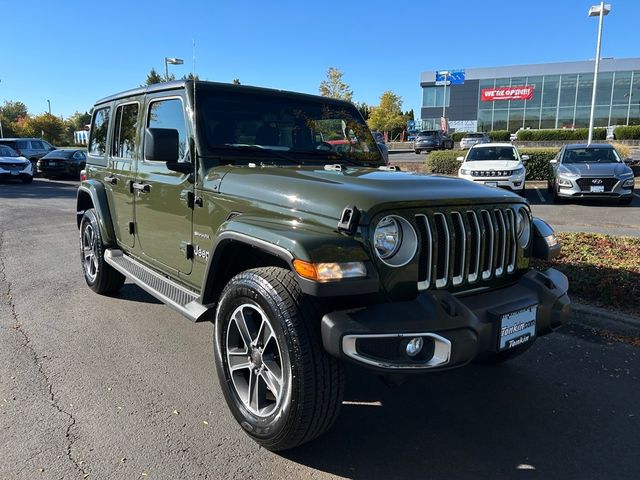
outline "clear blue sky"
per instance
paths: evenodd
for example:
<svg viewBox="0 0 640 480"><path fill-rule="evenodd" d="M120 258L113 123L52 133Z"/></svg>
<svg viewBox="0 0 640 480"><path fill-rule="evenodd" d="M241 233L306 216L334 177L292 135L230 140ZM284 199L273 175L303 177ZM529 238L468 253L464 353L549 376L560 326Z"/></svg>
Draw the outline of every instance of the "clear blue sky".
<svg viewBox="0 0 640 480"><path fill-rule="evenodd" d="M47 111L47 99L51 99L52 114L68 116L77 110L88 111L96 99L142 84L151 66L163 73L165 55L184 58L184 66L169 66L177 78L192 70L192 39L196 44L196 71L202 79L227 82L237 77L242 83L312 93L316 93L329 65L340 68L356 99L374 106L383 91L392 90L402 96L405 109L414 108L418 118L421 101L419 74L426 70L506 65L587 59L595 57L597 19L587 17L588 8L595 0L477 1L430 1L400 2L387 1L223 0L195 1L59 1L0 0L3 22L0 52L0 100L22 100L33 115ZM602 57L640 57L640 43L637 33L640 23L640 0L614 0L612 11L605 19Z"/></svg>

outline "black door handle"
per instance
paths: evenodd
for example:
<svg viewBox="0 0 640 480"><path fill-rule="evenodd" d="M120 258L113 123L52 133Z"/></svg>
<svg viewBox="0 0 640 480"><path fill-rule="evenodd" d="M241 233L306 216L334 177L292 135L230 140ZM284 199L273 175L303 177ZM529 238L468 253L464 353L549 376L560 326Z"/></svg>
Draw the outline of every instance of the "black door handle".
<svg viewBox="0 0 640 480"><path fill-rule="evenodd" d="M150 184L147 184L135 182L132 184L132 188L140 193L146 193L150 192L151 186Z"/></svg>
<svg viewBox="0 0 640 480"><path fill-rule="evenodd" d="M117 177L113 176L105 176L104 179L104 181L112 185L116 185L118 180L117 181Z"/></svg>

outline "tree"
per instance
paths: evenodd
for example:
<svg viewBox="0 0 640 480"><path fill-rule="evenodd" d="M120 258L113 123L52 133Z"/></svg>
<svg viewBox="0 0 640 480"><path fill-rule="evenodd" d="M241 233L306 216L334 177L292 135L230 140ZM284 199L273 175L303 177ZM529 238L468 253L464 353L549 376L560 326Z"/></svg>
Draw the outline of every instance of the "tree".
<svg viewBox="0 0 640 480"><path fill-rule="evenodd" d="M156 70L152 67L150 71L147 76L145 83L143 86L146 86L159 83L166 81Z"/></svg>
<svg viewBox="0 0 640 480"><path fill-rule="evenodd" d="M46 113L36 116L27 118L24 127L24 135L26 136L41 137L53 144L59 144L57 145L68 143L68 139L66 139L66 133L65 122L58 117L48 113Z"/></svg>
<svg viewBox="0 0 640 480"><path fill-rule="evenodd" d="M363 102L361 103L356 103L356 107L362 116L365 121L368 120L371 112L371 107L365 103Z"/></svg>
<svg viewBox="0 0 640 480"><path fill-rule="evenodd" d="M65 134L64 143L70 145L75 144L74 132L84 130L91 121L91 114L87 112L81 113L77 111L64 121L66 130Z"/></svg>
<svg viewBox="0 0 640 480"><path fill-rule="evenodd" d="M327 76L326 80L322 81L319 87L319 91L322 96L338 99L349 101L352 101L353 93L348 84L342 81L343 74L340 70L334 67L329 67L326 76Z"/></svg>
<svg viewBox="0 0 640 480"><path fill-rule="evenodd" d="M196 73L195 75L191 72L188 74L183 76L182 79L185 80L195 80L197 81L201 79L199 77Z"/></svg>
<svg viewBox="0 0 640 480"><path fill-rule="evenodd" d="M380 104L376 107L372 107L368 122L369 126L372 130L387 132L393 133L404 129L406 122L406 118L402 111L402 101L401 97L391 91L385 91L380 98Z"/></svg>
<svg viewBox="0 0 640 480"><path fill-rule="evenodd" d="M0 121L2 125L2 132L5 137L15 137L22 136L21 124L28 116L27 106L23 102L17 101L5 101L3 106L0 107Z"/></svg>
<svg viewBox="0 0 640 480"><path fill-rule="evenodd" d="M237 85L241 85L241 83L239 79L240 78L236 78L232 80L232 84Z"/></svg>

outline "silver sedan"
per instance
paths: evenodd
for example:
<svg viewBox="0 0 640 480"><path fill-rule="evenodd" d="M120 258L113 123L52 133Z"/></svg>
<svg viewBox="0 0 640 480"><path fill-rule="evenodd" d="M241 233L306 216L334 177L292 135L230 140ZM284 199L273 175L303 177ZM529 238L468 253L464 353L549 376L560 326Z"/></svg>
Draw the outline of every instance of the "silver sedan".
<svg viewBox="0 0 640 480"><path fill-rule="evenodd" d="M553 195L554 200L558 201L564 198L583 198L590 197L618 199L623 204L631 204L634 185L634 175L632 170L627 164L631 162L629 158L623 161L613 146L606 144L576 144L564 146L551 162L553 169L552 179L548 183L548 189Z"/></svg>

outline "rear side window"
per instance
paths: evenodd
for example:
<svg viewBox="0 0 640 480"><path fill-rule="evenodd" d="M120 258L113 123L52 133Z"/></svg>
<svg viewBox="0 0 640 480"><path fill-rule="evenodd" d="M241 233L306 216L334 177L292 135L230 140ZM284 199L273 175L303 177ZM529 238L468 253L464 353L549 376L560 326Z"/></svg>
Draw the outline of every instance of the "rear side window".
<svg viewBox="0 0 640 480"><path fill-rule="evenodd" d="M137 103L133 104L128 104L119 106L116 111L113 150L112 155L119 158L130 159L134 158L137 143L138 121L138 112L139 108Z"/></svg>
<svg viewBox="0 0 640 480"><path fill-rule="evenodd" d="M184 159L186 148L186 127L182 103L180 99L175 98L164 100L155 101L149 106L148 123L147 127L152 128L177 129L179 137L179 158Z"/></svg>
<svg viewBox="0 0 640 480"><path fill-rule="evenodd" d="M45 149L45 148L42 142L40 141L31 141L31 148L34 149L40 150Z"/></svg>
<svg viewBox="0 0 640 480"><path fill-rule="evenodd" d="M91 127L90 141L88 150L90 154L101 156L106 153L107 135L110 111L110 107L102 108L95 111L93 117Z"/></svg>
<svg viewBox="0 0 640 480"><path fill-rule="evenodd" d="M21 150L27 150L29 149L29 145L27 141L17 141L16 144L16 148L20 149Z"/></svg>

